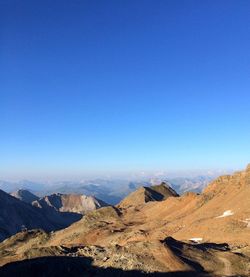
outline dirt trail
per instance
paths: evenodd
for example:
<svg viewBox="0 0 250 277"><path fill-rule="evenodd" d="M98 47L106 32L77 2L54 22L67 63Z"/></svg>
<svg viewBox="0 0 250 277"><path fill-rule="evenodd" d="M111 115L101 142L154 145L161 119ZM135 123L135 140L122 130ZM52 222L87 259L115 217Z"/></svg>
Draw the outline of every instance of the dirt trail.
<svg viewBox="0 0 250 277"><path fill-rule="evenodd" d="M224 273L223 271L224 276L230 276L234 275L232 273L232 268L231 263L227 258L223 257L219 257L219 260L223 262L224 266Z"/></svg>

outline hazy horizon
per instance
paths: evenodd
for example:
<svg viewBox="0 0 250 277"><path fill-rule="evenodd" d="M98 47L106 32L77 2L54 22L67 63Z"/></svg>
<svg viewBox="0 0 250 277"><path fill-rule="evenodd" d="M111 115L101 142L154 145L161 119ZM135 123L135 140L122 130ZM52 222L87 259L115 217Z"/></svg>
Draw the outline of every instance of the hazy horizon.
<svg viewBox="0 0 250 277"><path fill-rule="evenodd" d="M71 182L81 182L101 179L106 180L127 180L136 181L148 180L152 178L158 179L165 178L192 178L202 176L210 177L214 178L218 176L226 174L230 174L236 171L245 169L245 167L240 169L224 169L202 170L181 170L177 171L173 170L165 171L143 171L133 172L131 171L110 173L106 171L97 173L86 173L62 174L48 174L28 175L30 174L23 175L19 175L15 176L14 174L6 175L0 175L0 181L19 182L24 181L28 181L46 183L62 182L66 181Z"/></svg>

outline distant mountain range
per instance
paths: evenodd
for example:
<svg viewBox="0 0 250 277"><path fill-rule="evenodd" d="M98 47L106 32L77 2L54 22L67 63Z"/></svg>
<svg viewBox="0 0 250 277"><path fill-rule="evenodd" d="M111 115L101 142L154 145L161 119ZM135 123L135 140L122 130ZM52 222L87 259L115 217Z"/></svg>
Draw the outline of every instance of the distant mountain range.
<svg viewBox="0 0 250 277"><path fill-rule="evenodd" d="M34 182L27 180L23 180L16 182L12 182L8 181L0 180L0 189L5 191L9 193L17 190L22 189L28 190L32 192L40 192L46 189L47 185L42 183Z"/></svg>
<svg viewBox="0 0 250 277"><path fill-rule="evenodd" d="M195 192L199 193L216 177L208 176L196 176L198 177L188 178L180 177L176 178L172 178L168 180L172 187L180 194L182 194L189 191L191 192Z"/></svg>
<svg viewBox="0 0 250 277"><path fill-rule="evenodd" d="M202 176L183 178L185 177L171 178L161 177L145 179L141 181L123 180L122 179L112 180L98 179L94 180L77 182L67 181L56 182L48 184L44 184L26 180L18 182L14 182L0 181L0 189L1 189L7 192L12 192L18 190L28 190L40 197L56 193L69 194L83 194L89 196L93 196L104 201L105 202L114 205L118 203L129 194L142 186L146 187L159 184L162 182L166 182L179 194L189 191L200 193L207 184L212 181L213 177L209 176Z"/></svg>

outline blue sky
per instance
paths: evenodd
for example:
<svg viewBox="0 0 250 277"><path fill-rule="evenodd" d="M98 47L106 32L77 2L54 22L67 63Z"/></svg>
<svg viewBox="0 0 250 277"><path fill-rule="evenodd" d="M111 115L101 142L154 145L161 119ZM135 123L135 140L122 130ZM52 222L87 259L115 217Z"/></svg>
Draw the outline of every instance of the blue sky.
<svg viewBox="0 0 250 277"><path fill-rule="evenodd" d="M2 0L0 6L0 179L13 176L22 178L32 176L85 174L89 173L152 170L184 170L242 168L250 161L250 2L233 0L203 1L131 0L127 1L113 0L104 1L56 0L52 1Z"/></svg>

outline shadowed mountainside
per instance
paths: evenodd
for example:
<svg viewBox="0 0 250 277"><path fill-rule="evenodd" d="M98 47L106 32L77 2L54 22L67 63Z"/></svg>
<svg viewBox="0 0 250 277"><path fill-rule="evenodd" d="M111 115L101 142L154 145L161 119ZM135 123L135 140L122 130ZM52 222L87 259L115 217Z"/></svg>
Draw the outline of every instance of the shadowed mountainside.
<svg viewBox="0 0 250 277"><path fill-rule="evenodd" d="M47 231L57 230L68 226L82 217L80 215L73 213L60 213L55 211L53 214L47 214L41 209L37 208L14 197L0 190L0 241L20 231L25 228L30 229L41 228Z"/></svg>
<svg viewBox="0 0 250 277"><path fill-rule="evenodd" d="M21 261L8 264L0 268L0 275L3 277L20 277L24 276L29 277L33 276L40 277L48 276L53 277L58 277L69 276L73 277L86 276L115 276L149 276L184 277L208 277L212 275L203 273L199 273L192 271L186 271L163 273L144 273L138 270L124 270L110 267L104 268L99 267L95 266L91 266L92 259L84 257L43 257L39 258Z"/></svg>
<svg viewBox="0 0 250 277"><path fill-rule="evenodd" d="M40 198L29 191L23 189L19 189L19 190L12 192L11 195L18 199L23 201L27 203L32 203L32 202L37 200Z"/></svg>

